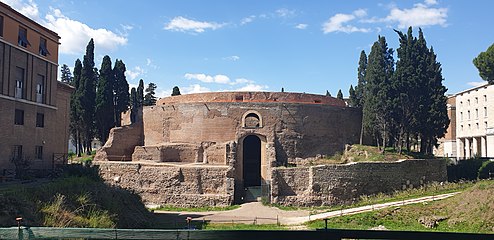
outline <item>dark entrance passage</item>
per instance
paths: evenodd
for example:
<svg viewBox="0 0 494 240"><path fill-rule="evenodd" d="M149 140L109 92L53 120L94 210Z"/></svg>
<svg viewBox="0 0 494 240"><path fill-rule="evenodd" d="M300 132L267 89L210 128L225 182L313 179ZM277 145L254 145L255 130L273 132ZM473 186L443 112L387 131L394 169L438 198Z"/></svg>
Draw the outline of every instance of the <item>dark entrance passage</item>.
<svg viewBox="0 0 494 240"><path fill-rule="evenodd" d="M246 136L243 142L243 171L244 187L261 186L261 141L258 137L254 135Z"/></svg>

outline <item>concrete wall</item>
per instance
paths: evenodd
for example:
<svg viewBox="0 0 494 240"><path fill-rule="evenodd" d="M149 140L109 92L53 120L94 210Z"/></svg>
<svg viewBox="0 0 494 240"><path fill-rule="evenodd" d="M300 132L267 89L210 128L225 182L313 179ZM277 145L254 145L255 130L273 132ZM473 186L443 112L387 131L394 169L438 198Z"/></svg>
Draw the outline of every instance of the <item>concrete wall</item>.
<svg viewBox="0 0 494 240"><path fill-rule="evenodd" d="M150 204L171 205L185 207L214 206L227 206L233 204L234 184L231 167L225 166L182 166L162 164L123 162L96 162L100 175L107 183L127 189L140 195L145 204Z"/></svg>
<svg viewBox="0 0 494 240"><path fill-rule="evenodd" d="M271 191L273 203L284 205L306 206L321 205L334 205L354 202L364 195L371 195L383 192L389 192L396 190L417 187L429 182L438 182L447 181L446 162L443 160L407 160L391 163L380 163L376 162L358 163L342 165L325 165L308 167L290 168L274 168L272 174Z"/></svg>

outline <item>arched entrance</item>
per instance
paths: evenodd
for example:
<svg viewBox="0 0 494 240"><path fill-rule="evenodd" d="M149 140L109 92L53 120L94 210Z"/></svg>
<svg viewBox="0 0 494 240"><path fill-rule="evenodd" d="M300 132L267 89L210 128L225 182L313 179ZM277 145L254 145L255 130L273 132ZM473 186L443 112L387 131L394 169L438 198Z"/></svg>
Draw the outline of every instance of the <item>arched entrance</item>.
<svg viewBox="0 0 494 240"><path fill-rule="evenodd" d="M248 188L249 187L257 186L261 186L261 141L259 137L255 135L250 135L245 137L243 141L243 173L244 187Z"/></svg>

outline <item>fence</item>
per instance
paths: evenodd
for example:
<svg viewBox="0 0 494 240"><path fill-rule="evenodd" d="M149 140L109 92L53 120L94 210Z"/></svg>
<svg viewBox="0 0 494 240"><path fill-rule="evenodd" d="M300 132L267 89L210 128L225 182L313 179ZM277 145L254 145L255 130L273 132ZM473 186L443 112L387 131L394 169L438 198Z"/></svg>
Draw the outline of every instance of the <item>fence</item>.
<svg viewBox="0 0 494 240"><path fill-rule="evenodd" d="M213 231L203 230L168 230L146 229L119 229L75 228L21 227L20 228L15 227L11 228L0 228L0 239L10 240L29 239L130 239L142 239L187 240L191 239L198 240L208 240L212 239L219 240L265 240L280 239L289 240L342 239L346 238L357 239L422 239L494 239L494 235L490 234L460 233L432 232L392 231L352 230L330 229L296 231L277 231L255 230L217 230Z"/></svg>

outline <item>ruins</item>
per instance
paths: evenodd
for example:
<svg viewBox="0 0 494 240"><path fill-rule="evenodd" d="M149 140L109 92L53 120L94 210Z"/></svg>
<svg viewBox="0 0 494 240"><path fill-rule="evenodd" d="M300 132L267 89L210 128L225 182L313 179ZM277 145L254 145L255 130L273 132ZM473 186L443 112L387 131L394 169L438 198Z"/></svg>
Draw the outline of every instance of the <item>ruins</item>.
<svg viewBox="0 0 494 240"><path fill-rule="evenodd" d="M223 206L262 199L268 202L290 205L331 205L354 201L361 195L419 186L425 182L446 180L446 164L439 160L410 160L391 163L358 163L343 165L329 165L296 167L299 163L343 152L345 145L359 142L361 123L361 111L347 106L343 100L316 94L277 92L213 92L173 96L160 99L154 106L145 107L139 112L135 123L112 129L108 141L97 153L93 163L97 166L103 179L112 184L131 190L140 195L146 204L186 206Z"/></svg>

